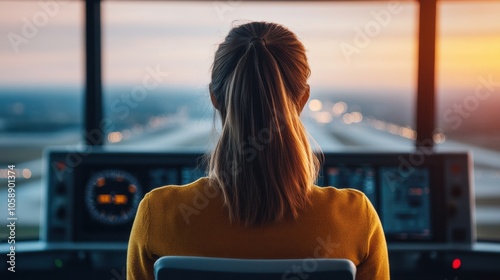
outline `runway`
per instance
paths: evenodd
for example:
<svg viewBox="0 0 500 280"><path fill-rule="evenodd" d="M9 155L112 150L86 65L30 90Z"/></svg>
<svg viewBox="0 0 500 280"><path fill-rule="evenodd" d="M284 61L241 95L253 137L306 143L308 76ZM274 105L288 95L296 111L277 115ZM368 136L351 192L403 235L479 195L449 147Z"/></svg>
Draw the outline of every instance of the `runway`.
<svg viewBox="0 0 500 280"><path fill-rule="evenodd" d="M474 174L474 184L476 207L475 217L479 236L485 238L491 237L497 239L500 234L500 153L482 148L447 140L446 142L437 146L436 151L470 151L473 155L475 167ZM305 125L312 137L324 152L334 152L356 150L383 151L410 151L414 149L413 140L375 129L364 122L349 125L341 124L319 124L312 121L304 121ZM142 151L184 151L188 150L207 151L212 148L217 138L217 133L213 127L212 120L207 119L185 120L178 125L164 130L159 129L153 133L142 135L115 145L127 150ZM43 202L41 201L46 185L43 174L43 158L16 164L19 170L28 169L32 172L30 179L18 178L16 189L18 224L18 231L28 228L39 227L41 219ZM7 201L7 189L2 187L0 194L0 201ZM0 220L7 220L7 211L1 210L0 215ZM68 135L63 135L58 139L75 139ZM2 228L1 233L3 237L6 231Z"/></svg>

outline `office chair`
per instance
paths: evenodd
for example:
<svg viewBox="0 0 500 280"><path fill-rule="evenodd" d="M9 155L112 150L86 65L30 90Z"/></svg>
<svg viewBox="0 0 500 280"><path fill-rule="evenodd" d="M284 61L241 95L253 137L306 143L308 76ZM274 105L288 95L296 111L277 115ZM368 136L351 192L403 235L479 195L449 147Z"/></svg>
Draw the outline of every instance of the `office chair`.
<svg viewBox="0 0 500 280"><path fill-rule="evenodd" d="M154 264L155 280L177 280L181 279L198 280L288 280L354 280L356 272L356 268L350 260L344 259L239 259L202 257L177 256L166 256L158 259Z"/></svg>

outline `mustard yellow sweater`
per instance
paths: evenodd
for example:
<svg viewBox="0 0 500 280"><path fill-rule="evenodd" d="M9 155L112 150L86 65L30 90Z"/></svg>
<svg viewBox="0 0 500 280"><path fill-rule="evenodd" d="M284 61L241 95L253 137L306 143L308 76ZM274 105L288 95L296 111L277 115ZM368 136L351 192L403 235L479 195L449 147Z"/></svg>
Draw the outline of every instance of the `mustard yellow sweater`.
<svg viewBox="0 0 500 280"><path fill-rule="evenodd" d="M229 223L227 210L223 205L221 194L208 187L208 178L203 178L184 186L167 186L155 189L148 193L141 202L134 222L129 241L127 257L127 279L154 279L153 264L159 257L167 255L224 257L233 258L349 258L357 267L357 279L389 279L389 268L387 246L379 218L372 205L363 193L353 189L338 189L331 187L322 188L314 186L311 192L311 206L305 210L297 220L288 220L265 227L247 227Z"/></svg>

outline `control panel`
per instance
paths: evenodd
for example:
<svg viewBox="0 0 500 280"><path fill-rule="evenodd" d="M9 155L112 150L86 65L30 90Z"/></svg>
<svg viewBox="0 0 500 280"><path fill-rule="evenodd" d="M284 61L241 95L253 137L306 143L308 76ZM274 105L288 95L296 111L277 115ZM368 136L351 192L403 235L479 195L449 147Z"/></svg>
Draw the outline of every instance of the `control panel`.
<svg viewBox="0 0 500 280"><path fill-rule="evenodd" d="M366 194L379 214L389 243L471 244L475 239L473 220L473 195L470 170L470 156L466 153L440 153L426 154L409 153L325 153L320 175L317 180L318 186L333 186L339 188L355 188ZM206 175L203 154L166 152L158 153L139 153L97 150L90 153L51 150L47 156L47 182L44 229L42 240L53 242L127 242L136 211L143 196L152 189L166 185L184 185Z"/></svg>

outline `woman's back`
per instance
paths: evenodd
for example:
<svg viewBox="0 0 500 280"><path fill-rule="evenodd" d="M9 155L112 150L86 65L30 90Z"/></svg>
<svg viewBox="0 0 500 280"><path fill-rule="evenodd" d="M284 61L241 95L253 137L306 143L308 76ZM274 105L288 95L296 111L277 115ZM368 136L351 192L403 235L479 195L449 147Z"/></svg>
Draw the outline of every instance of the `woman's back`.
<svg viewBox="0 0 500 280"><path fill-rule="evenodd" d="M357 279L389 279L386 244L381 225L376 213L366 196L357 190L313 187L310 193L311 205L301 212L298 220L291 217L270 225L249 227L241 224L230 223L227 210L224 206L223 198L216 188L211 188L206 177L186 186L169 186L156 189L149 193L142 202L131 235L128 256L128 279L153 279L152 265L159 257L167 255L183 255L240 258L345 258L351 260L357 267Z"/></svg>

